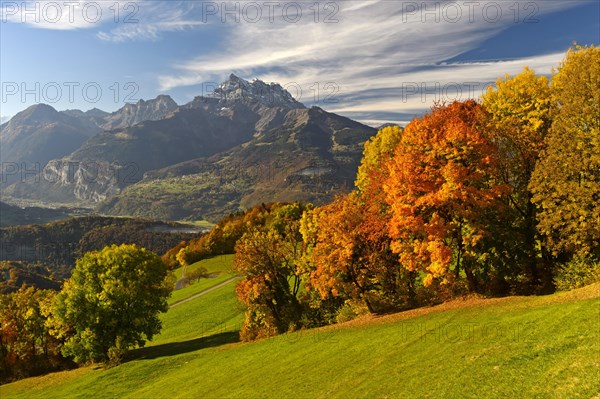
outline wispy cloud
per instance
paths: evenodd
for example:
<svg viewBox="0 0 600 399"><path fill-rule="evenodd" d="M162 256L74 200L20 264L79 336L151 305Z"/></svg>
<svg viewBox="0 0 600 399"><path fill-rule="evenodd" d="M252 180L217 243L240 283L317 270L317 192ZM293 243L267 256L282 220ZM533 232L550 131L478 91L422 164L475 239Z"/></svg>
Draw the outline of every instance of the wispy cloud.
<svg viewBox="0 0 600 399"><path fill-rule="evenodd" d="M198 27L206 24L201 15L203 2L187 1L123 0L108 1L98 0L56 1L52 0L29 0L25 1L3 1L0 5L0 14L2 23L23 24L37 29L60 30L97 29L96 37L101 40L118 43L129 41L146 41L159 39L163 33Z"/></svg>
<svg viewBox="0 0 600 399"><path fill-rule="evenodd" d="M437 85L451 85L444 88L451 95L454 83L475 83L482 85L491 82L505 73L517 73L525 64L545 73L560 60L561 54L552 54L518 60L501 60L473 63L447 64L443 63L474 48L513 24L531 23L544 14L577 5L573 2L544 1L521 3L521 14L515 14L513 2L428 2L424 8L419 8L424 2L370 1L338 2L339 10L335 15L336 23L323 23L323 9L317 23L310 13L293 24L278 14L273 21L230 24L224 48L173 64L173 72L159 76L159 87L164 91L220 80L233 71L247 78L256 77L264 80L297 85L302 88L303 100L309 103L328 95L324 92L316 99L314 91L331 82L340 89L334 94L338 102L323 107L344 113L364 114L362 119L378 120L368 117L368 112L418 112L428 108L434 100L431 95L425 102L418 91L402 99L402 89L408 85L423 84L428 88ZM534 15L523 8L534 5Z"/></svg>
<svg viewBox="0 0 600 399"><path fill-rule="evenodd" d="M2 23L12 23L23 24L34 28L54 30L65 30L88 29L96 28L103 24L110 23L122 23L121 15L126 5L132 10L138 9L137 0L131 0L127 2L89 1L68 1L38 0L28 0L26 1L3 1L0 5L0 12Z"/></svg>
<svg viewBox="0 0 600 399"><path fill-rule="evenodd" d="M148 0L135 2L135 6L125 4L123 8L128 7L126 12L122 12L123 16L123 23L114 26L109 26L105 29L98 32L96 36L101 40L118 43L133 41L154 41L160 39L163 33L196 28L207 25L198 12L198 2L192 1L186 1L178 2L174 1L166 2Z"/></svg>

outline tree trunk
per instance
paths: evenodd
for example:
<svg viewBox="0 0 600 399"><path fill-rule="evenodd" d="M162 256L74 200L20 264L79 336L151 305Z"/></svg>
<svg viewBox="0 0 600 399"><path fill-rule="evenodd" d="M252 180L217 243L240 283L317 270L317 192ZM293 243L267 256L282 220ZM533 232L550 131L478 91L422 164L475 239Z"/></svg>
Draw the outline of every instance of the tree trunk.
<svg viewBox="0 0 600 399"><path fill-rule="evenodd" d="M536 210L535 206L531 201L532 196L530 192L528 195L528 200L525 232L528 257L527 263L528 265L528 272L530 276L532 286L537 286L540 282L540 275L537 264L536 237L537 239L536 214Z"/></svg>
<svg viewBox="0 0 600 399"><path fill-rule="evenodd" d="M471 268L466 265L465 264L464 268L467 280L469 292L473 293L477 293L479 290L479 286L477 280L472 271Z"/></svg>

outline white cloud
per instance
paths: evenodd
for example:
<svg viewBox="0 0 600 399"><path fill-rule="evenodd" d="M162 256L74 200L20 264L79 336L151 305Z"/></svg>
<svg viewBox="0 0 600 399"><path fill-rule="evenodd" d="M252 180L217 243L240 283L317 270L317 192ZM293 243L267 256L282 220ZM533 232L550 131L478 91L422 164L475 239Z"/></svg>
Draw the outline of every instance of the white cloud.
<svg viewBox="0 0 600 399"><path fill-rule="evenodd" d="M424 103L420 95L398 102L398 94L403 85L417 82L431 85L469 82L488 83L507 72L516 73L526 64L545 74L560 61L560 55L554 54L520 60L442 65L441 63L477 47L480 43L516 23L524 23L523 19L531 12L523 8L532 4L537 6L534 17L579 4L553 1L521 2L519 16L514 13L514 2L481 1L477 2L428 2L425 11L414 8L424 2L371 1L339 2L338 23L323 23L324 10L319 14L320 23L315 23L311 9L303 8L306 13L297 23L290 23L277 13L273 22L243 23L231 24L224 45L214 51L173 65L174 72L158 76L161 91L222 80L232 71L246 78L256 77L268 81L299 85L303 90L301 101L313 102L315 88L332 81L339 87L338 104L317 104L334 111L345 112L400 112L409 113L429 108L431 103ZM463 15L459 18L451 10L459 10Z"/></svg>

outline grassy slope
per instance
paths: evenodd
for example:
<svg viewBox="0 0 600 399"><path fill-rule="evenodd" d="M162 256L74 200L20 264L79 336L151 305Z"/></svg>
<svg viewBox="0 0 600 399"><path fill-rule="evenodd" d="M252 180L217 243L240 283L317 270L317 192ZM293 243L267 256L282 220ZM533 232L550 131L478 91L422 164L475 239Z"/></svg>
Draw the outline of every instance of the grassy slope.
<svg viewBox="0 0 600 399"><path fill-rule="evenodd" d="M220 332L231 332L238 331L243 319L243 309L234 294L235 281L206 295L191 301L183 303L172 309L162 316L163 326L162 332L149 344L153 346L171 342L180 342Z"/></svg>
<svg viewBox="0 0 600 399"><path fill-rule="evenodd" d="M490 300L457 301L434 308L423 309L377 318L365 318L338 326L289 334L251 344L234 343L236 326L242 316L233 296L233 284L175 308L165 316L165 331L151 347L133 352L131 361L107 371L87 368L19 381L0 388L1 398L140 397L198 397L209 398L242 397L305 398L310 397L473 398L591 398L599 392L600 326L600 283L574 292L542 297L518 297Z"/></svg>

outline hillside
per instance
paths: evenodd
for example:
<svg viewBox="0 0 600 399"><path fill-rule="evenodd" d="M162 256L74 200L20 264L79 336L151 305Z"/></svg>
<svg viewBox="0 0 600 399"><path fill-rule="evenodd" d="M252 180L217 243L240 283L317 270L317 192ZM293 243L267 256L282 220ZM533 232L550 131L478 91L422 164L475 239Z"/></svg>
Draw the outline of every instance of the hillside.
<svg viewBox="0 0 600 399"><path fill-rule="evenodd" d="M367 317L344 324L313 330L300 331L249 344L237 343L236 331L242 319L242 311L237 305L231 284L192 301L173 308L163 318L164 330L151 346L133 352L126 364L107 370L90 367L23 380L0 387L1 396L10 398L117 397L178 397L235 398L239 397L290 398L323 397L355 398L376 397L412 398L590 398L597 394L599 387L600 324L597 316L600 303L600 284L595 284L578 290L541 297L513 297L498 299L458 299L443 305L375 318Z"/></svg>
<svg viewBox="0 0 600 399"><path fill-rule="evenodd" d="M71 215L71 211L64 209L56 209L33 207L27 207L23 208L0 201L0 227L34 224L42 224L62 219L68 219Z"/></svg>

